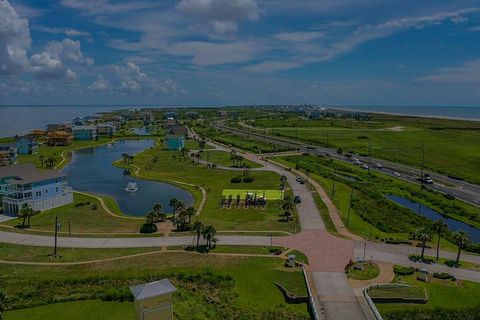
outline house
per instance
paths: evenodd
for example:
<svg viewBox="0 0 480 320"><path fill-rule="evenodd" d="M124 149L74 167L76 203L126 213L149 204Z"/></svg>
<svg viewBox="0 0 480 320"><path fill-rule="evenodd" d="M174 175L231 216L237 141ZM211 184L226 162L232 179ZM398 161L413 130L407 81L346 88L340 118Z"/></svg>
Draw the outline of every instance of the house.
<svg viewBox="0 0 480 320"><path fill-rule="evenodd" d="M15 141L10 143L0 143L0 166L7 166L11 165L16 164L18 152L17 149Z"/></svg>
<svg viewBox="0 0 480 320"><path fill-rule="evenodd" d="M116 130L116 128L110 123L102 123L97 125L97 134L100 136L106 136L110 137L113 136L113 135Z"/></svg>
<svg viewBox="0 0 480 320"><path fill-rule="evenodd" d="M167 279L163 279L158 281L142 285L131 286L130 289L134 297L136 320L173 320L173 293L177 290L173 284Z"/></svg>
<svg viewBox="0 0 480 320"><path fill-rule="evenodd" d="M49 132L62 131L66 131L66 125L64 124L47 124L46 129Z"/></svg>
<svg viewBox="0 0 480 320"><path fill-rule="evenodd" d="M182 135L174 134L167 134L166 137L166 145L168 150L174 151L178 151L182 150L185 146L185 137L182 133Z"/></svg>
<svg viewBox="0 0 480 320"><path fill-rule="evenodd" d="M84 125L84 122L82 118L80 117L75 117L74 119L73 117L72 124L75 126L79 126Z"/></svg>
<svg viewBox="0 0 480 320"><path fill-rule="evenodd" d="M55 132L50 132L47 134L47 138L46 142L48 146L65 146L71 143L72 139L72 135L69 133L65 131L53 131Z"/></svg>
<svg viewBox="0 0 480 320"><path fill-rule="evenodd" d="M40 138L46 135L48 133L44 130L34 129L35 130L31 130L30 135L31 137L36 138Z"/></svg>
<svg viewBox="0 0 480 320"><path fill-rule="evenodd" d="M34 138L29 136L22 136L24 137L19 137L16 141L16 145L18 154L25 155L38 153L38 144Z"/></svg>
<svg viewBox="0 0 480 320"><path fill-rule="evenodd" d="M175 118L171 117L170 117L166 119L166 126L167 128L173 126L175 126L177 124L177 120Z"/></svg>
<svg viewBox="0 0 480 320"><path fill-rule="evenodd" d="M74 126L72 129L73 136L75 140L84 141L90 141L97 140L97 130L96 126L92 125L84 125L82 126Z"/></svg>
<svg viewBox="0 0 480 320"><path fill-rule="evenodd" d="M0 168L0 192L4 213L15 216L26 202L34 211L42 211L68 204L73 202L73 194L72 189L67 184L67 176L56 170L38 170L34 164L19 164Z"/></svg>

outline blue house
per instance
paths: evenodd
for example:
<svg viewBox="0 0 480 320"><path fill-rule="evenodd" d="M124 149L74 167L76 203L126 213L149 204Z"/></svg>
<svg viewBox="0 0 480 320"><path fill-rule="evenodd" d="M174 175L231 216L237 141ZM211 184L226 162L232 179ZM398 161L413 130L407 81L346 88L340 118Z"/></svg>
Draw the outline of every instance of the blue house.
<svg viewBox="0 0 480 320"><path fill-rule="evenodd" d="M21 209L26 202L34 211L42 211L68 204L73 202L73 189L67 185L67 176L55 170L38 170L34 164L19 164L6 167L0 167L0 195L4 212L10 215L16 215Z"/></svg>
<svg viewBox="0 0 480 320"><path fill-rule="evenodd" d="M174 151L178 151L182 150L185 146L185 136L183 135L166 134L166 145L168 150Z"/></svg>
<svg viewBox="0 0 480 320"><path fill-rule="evenodd" d="M84 125L82 126L75 126L72 128L72 132L75 140L84 141L92 141L97 139L97 130L96 126L92 125Z"/></svg>
<svg viewBox="0 0 480 320"><path fill-rule="evenodd" d="M38 152L38 144L34 138L27 136L22 136L24 137L19 137L16 141L16 145L18 154L23 155L34 154Z"/></svg>

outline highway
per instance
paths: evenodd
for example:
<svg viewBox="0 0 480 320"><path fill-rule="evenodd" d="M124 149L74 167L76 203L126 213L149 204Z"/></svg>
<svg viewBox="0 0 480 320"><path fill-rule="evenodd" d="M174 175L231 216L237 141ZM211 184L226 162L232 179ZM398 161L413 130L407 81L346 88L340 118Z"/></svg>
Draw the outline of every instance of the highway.
<svg viewBox="0 0 480 320"><path fill-rule="evenodd" d="M232 133L236 135L247 137L277 145L296 149L303 153L308 153L318 155L329 156L337 160L352 163L352 159L344 155L337 154L336 149L322 147L291 139L277 137L243 129L229 127L225 125L223 120L218 120L210 123L210 126L220 131ZM434 180L434 184L423 184L427 187L440 192L454 197L465 202L476 206L480 206L480 186L442 175L428 170L430 177ZM369 165L370 170L378 171L393 177L397 177L416 184L420 185L421 170L407 165L395 163L389 161L354 155L363 164ZM375 164L380 164L382 168L377 168Z"/></svg>

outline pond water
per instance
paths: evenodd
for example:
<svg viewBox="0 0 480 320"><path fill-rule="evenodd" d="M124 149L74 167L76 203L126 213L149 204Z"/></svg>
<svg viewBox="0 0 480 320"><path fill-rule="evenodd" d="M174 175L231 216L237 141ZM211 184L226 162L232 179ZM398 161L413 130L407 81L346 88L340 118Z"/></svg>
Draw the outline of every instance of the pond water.
<svg viewBox="0 0 480 320"><path fill-rule="evenodd" d="M75 190L107 195L113 197L117 202L121 210L126 214L137 216L143 216L152 208L155 203L161 203L164 212L172 212L169 202L171 198L176 198L184 202L187 207L193 205L194 199L190 193L180 188L170 184L138 179L123 174L123 170L112 165L113 162L122 158L122 154L125 153L132 155L154 146L154 140L121 140L109 145L91 148L82 149L74 152L72 158L72 162L66 167L62 171L68 175L69 185ZM137 184L138 188L138 192L128 192L124 190L129 182L133 182Z"/></svg>
<svg viewBox="0 0 480 320"><path fill-rule="evenodd" d="M476 243L480 243L480 229L474 227L460 221L444 216L432 209L417 202L415 202L405 198L392 195L389 195L385 197L395 202L431 220L436 221L443 218L449 229L449 230L454 231L464 230L468 233L470 237L470 241Z"/></svg>
<svg viewBox="0 0 480 320"><path fill-rule="evenodd" d="M147 127L140 127L138 128L133 128L133 132L137 135L139 135L146 136L151 135L151 128Z"/></svg>

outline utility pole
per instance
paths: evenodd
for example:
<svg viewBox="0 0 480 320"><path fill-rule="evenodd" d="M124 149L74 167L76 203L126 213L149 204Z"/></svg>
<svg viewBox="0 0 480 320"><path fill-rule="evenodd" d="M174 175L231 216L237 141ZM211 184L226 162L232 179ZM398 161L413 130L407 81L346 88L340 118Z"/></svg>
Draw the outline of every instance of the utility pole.
<svg viewBox="0 0 480 320"><path fill-rule="evenodd" d="M54 241L54 257L57 257L57 244L58 228L59 224L58 220L58 216L56 216L55 219L55 224Z"/></svg>
<svg viewBox="0 0 480 320"><path fill-rule="evenodd" d="M348 212L347 216L347 220L346 227L350 226L349 225L349 221L350 217L351 206L353 195L353 187L351 187L350 199L349 204Z"/></svg>
<svg viewBox="0 0 480 320"><path fill-rule="evenodd" d="M424 184L423 186L424 178L424 163L425 159L424 154L424 143L422 139L421 145L422 157L421 174L420 180L421 184L421 189L423 192Z"/></svg>
<svg viewBox="0 0 480 320"><path fill-rule="evenodd" d="M68 227L69 237L71 237L71 229L70 220L68 220Z"/></svg>

